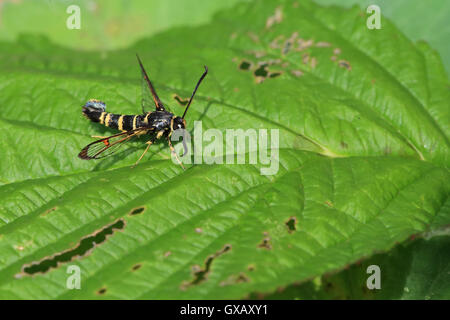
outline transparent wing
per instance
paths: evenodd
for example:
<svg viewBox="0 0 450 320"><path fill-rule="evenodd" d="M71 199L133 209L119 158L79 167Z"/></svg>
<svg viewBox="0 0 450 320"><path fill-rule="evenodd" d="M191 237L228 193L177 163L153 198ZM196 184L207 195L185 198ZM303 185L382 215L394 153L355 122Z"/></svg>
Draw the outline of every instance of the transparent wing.
<svg viewBox="0 0 450 320"><path fill-rule="evenodd" d="M85 160L105 158L113 154L119 150L125 143L129 141L133 138L145 133L150 130L147 128L138 128L138 129L120 133L112 136L100 139L89 144L82 149L78 155L78 157Z"/></svg>
<svg viewBox="0 0 450 320"><path fill-rule="evenodd" d="M141 84L142 82L142 107L144 113L151 108L152 104L155 104L156 110L160 111L164 111L165 109L164 105L163 105L158 96L151 82L141 61L138 55L136 55L140 66L142 79Z"/></svg>

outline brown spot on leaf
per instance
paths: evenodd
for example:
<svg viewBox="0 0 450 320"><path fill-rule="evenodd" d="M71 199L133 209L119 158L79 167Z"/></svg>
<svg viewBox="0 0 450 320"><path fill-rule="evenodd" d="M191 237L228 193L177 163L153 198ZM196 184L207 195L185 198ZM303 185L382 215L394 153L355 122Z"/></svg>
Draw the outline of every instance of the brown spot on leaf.
<svg viewBox="0 0 450 320"><path fill-rule="evenodd" d="M345 60L339 60L339 66L343 68L345 68L350 71L352 68L349 62Z"/></svg>
<svg viewBox="0 0 450 320"><path fill-rule="evenodd" d="M235 282L238 283L249 282L250 280L246 274L242 272L243 273L240 273Z"/></svg>
<svg viewBox="0 0 450 320"><path fill-rule="evenodd" d="M254 57L258 59L265 56L266 54L266 52L262 50L258 51L254 50L249 50L251 51L246 51L247 54L250 54L256 56Z"/></svg>
<svg viewBox="0 0 450 320"><path fill-rule="evenodd" d="M321 41L323 42L318 42L314 45L317 47L322 47L320 48L326 47L330 47L331 45L331 43L327 42L325 42Z"/></svg>
<svg viewBox="0 0 450 320"><path fill-rule="evenodd" d="M248 32L247 34L253 42L258 43L260 42L258 41L260 41L258 36L254 33L252 32Z"/></svg>
<svg viewBox="0 0 450 320"><path fill-rule="evenodd" d="M297 51L302 51L312 46L314 42L312 39L306 40L305 40L301 38L297 40L297 47L294 49Z"/></svg>
<svg viewBox="0 0 450 320"><path fill-rule="evenodd" d="M279 42L284 39L284 35L280 35L278 36L272 40L272 41L269 45L269 47L273 49L277 49L281 48L281 44Z"/></svg>
<svg viewBox="0 0 450 320"><path fill-rule="evenodd" d="M17 245L14 246L15 249L19 251L23 251L24 250L28 247L29 247L33 244L33 240L29 240L24 243Z"/></svg>
<svg viewBox="0 0 450 320"><path fill-rule="evenodd" d="M266 29L267 29L271 28L274 24L278 24L282 22L283 18L283 13L281 7L277 7L273 15L268 17L266 21Z"/></svg>
<svg viewBox="0 0 450 320"><path fill-rule="evenodd" d="M220 282L219 286L224 286L241 283L249 282L250 280L248 276L243 272L242 272L237 275L231 275L227 280Z"/></svg>
<svg viewBox="0 0 450 320"><path fill-rule="evenodd" d="M347 149L348 148L348 144L343 141L341 141L340 144L342 148Z"/></svg>
<svg viewBox="0 0 450 320"><path fill-rule="evenodd" d="M303 64L306 64L304 65L308 64L308 63L310 59L310 57L308 53L304 53L302 56L302 60Z"/></svg>
<svg viewBox="0 0 450 320"><path fill-rule="evenodd" d="M262 83L266 78L264 77L255 77L255 82L258 84Z"/></svg>
<svg viewBox="0 0 450 320"><path fill-rule="evenodd" d="M282 50L282 54L285 55L289 52L295 41L298 36L298 32L293 32L292 34L285 42Z"/></svg>
<svg viewBox="0 0 450 320"><path fill-rule="evenodd" d="M291 72L294 76L299 77L300 77L304 74L303 71L299 70L292 70Z"/></svg>
<svg viewBox="0 0 450 320"><path fill-rule="evenodd" d="M54 211L57 210L58 207L56 206L54 207L49 209L44 212L41 216L45 216Z"/></svg>
<svg viewBox="0 0 450 320"><path fill-rule="evenodd" d="M258 248L263 248L269 250L273 249L272 248L271 241L271 239L269 235L268 232L263 232L264 236L265 236L261 242L258 246Z"/></svg>

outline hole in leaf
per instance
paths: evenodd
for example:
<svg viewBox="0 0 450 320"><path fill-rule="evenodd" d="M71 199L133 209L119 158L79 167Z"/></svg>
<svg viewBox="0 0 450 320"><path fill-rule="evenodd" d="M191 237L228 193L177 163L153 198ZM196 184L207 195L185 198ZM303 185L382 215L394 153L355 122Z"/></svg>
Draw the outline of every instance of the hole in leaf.
<svg viewBox="0 0 450 320"><path fill-rule="evenodd" d="M106 293L107 289L106 288L102 288L98 290L97 293L98 295L102 295Z"/></svg>
<svg viewBox="0 0 450 320"><path fill-rule="evenodd" d="M251 62L245 61L246 60L242 61L240 65L239 66L240 69L243 70L249 70L251 66Z"/></svg>
<svg viewBox="0 0 450 320"><path fill-rule="evenodd" d="M288 232L291 233L295 232L296 231L296 227L297 219L296 217L290 217L286 223L287 229L288 227Z"/></svg>
<svg viewBox="0 0 450 320"><path fill-rule="evenodd" d="M274 78L279 76L283 73L281 72L273 72L275 73L270 73L269 77L272 78Z"/></svg>
<svg viewBox="0 0 450 320"><path fill-rule="evenodd" d="M142 264L138 264L140 263L136 264L132 267L132 271L135 271L141 268L142 266Z"/></svg>
<svg viewBox="0 0 450 320"><path fill-rule="evenodd" d="M22 268L22 272L27 275L33 275L37 273L44 273L53 268L57 268L59 264L70 262L76 257L82 257L87 254L98 245L106 241L107 237L113 234L115 230L122 230L125 225L124 219L120 219L115 222L81 239L77 246L71 249L55 254L52 256L43 258L39 261L24 265Z"/></svg>
<svg viewBox="0 0 450 320"><path fill-rule="evenodd" d="M145 207L138 207L133 209L132 209L129 214L131 216L143 213L146 209Z"/></svg>
<svg viewBox="0 0 450 320"><path fill-rule="evenodd" d="M262 241L258 246L258 248L263 248L268 250L272 250L271 239L268 233L269 232L263 232L264 236L265 236Z"/></svg>
<svg viewBox="0 0 450 320"><path fill-rule="evenodd" d="M193 285L197 285L207 279L207 277L211 270L211 266L214 260L223 254L231 250L231 245L227 244L222 248L222 249L211 255L206 258L203 269L199 267L201 266L195 265L193 267L193 276L194 278L189 282L183 282L181 286L179 287L183 290L185 290L189 287Z"/></svg>
<svg viewBox="0 0 450 320"><path fill-rule="evenodd" d="M266 68L268 64L261 64L259 68L254 71L254 75L257 77L267 77L268 73L267 69Z"/></svg>

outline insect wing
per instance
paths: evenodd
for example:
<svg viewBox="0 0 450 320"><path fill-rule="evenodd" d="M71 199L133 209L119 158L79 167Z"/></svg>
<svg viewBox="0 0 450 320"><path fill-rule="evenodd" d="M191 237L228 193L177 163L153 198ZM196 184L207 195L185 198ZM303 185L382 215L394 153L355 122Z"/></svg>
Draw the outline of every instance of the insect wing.
<svg viewBox="0 0 450 320"><path fill-rule="evenodd" d="M87 160L94 159L98 159L107 157L113 154L119 150L123 145L131 139L143 133L148 129L139 128L139 129L129 131L120 133L112 136L100 139L89 144L83 148L79 154L79 158Z"/></svg>
<svg viewBox="0 0 450 320"><path fill-rule="evenodd" d="M164 105L163 105L158 96L151 82L141 61L137 54L137 58L140 66L142 78L142 106L144 114L145 110L151 108L151 105L154 104L156 108L156 110L160 111L164 111L165 109Z"/></svg>

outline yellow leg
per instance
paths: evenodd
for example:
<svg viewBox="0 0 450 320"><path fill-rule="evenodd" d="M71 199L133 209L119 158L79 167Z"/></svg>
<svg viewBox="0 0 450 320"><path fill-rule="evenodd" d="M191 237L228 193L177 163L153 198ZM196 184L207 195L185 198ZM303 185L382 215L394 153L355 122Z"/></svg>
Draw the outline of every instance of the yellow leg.
<svg viewBox="0 0 450 320"><path fill-rule="evenodd" d="M152 143L151 139L150 141L146 142L147 145L148 143L148 145L145 150L140 157L136 162L131 168L134 168L140 161L147 152Z"/></svg>
<svg viewBox="0 0 450 320"><path fill-rule="evenodd" d="M178 162L183 169L184 171L185 169L185 168L181 161L180 160L171 142L170 137L168 139L168 143L171 151L175 156Z"/></svg>
<svg viewBox="0 0 450 320"><path fill-rule="evenodd" d="M96 136L94 135L90 137L94 138L103 139L109 137L107 136Z"/></svg>

